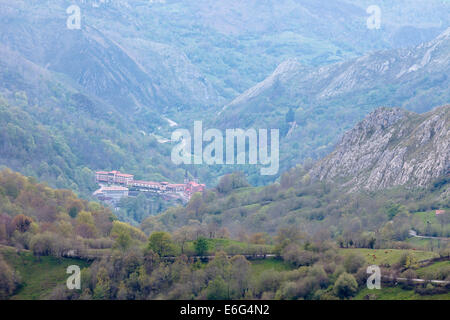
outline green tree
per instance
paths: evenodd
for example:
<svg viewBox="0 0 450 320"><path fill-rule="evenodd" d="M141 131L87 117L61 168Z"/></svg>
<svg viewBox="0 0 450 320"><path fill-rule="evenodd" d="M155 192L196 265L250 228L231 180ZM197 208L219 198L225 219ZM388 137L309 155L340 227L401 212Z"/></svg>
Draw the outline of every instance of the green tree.
<svg viewBox="0 0 450 320"><path fill-rule="evenodd" d="M202 256L206 254L209 248L207 239L203 237L199 237L194 243L195 250L197 255Z"/></svg>
<svg viewBox="0 0 450 320"><path fill-rule="evenodd" d="M149 243L148 248L152 250L160 256L160 257L167 256L174 253L174 248L172 240L170 234L166 232L153 232L150 237L149 239Z"/></svg>
<svg viewBox="0 0 450 320"><path fill-rule="evenodd" d="M358 287L357 281L356 280L351 274L344 272L339 277L336 282L334 286L334 291L336 295L342 299L345 299L353 296L356 294Z"/></svg>
<svg viewBox="0 0 450 320"><path fill-rule="evenodd" d="M206 288L207 293L206 295L208 300L223 300L228 299L228 289L226 284L224 280L220 276L215 279L209 283L207 289Z"/></svg>
<svg viewBox="0 0 450 320"><path fill-rule="evenodd" d="M122 251L126 251L129 247L131 244L131 236L126 232L122 230L121 230L115 240L115 248L116 248Z"/></svg>
<svg viewBox="0 0 450 320"><path fill-rule="evenodd" d="M344 261L344 266L347 272L352 273L356 273L360 267L361 268L366 262L365 259L361 255L352 253L347 256Z"/></svg>

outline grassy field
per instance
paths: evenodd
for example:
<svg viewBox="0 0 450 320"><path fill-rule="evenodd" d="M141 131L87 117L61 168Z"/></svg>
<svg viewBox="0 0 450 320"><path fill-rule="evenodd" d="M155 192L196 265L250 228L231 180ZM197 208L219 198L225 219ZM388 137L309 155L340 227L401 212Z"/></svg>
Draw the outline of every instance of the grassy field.
<svg viewBox="0 0 450 320"><path fill-rule="evenodd" d="M428 248L431 246L430 245L435 248L438 248L439 246L439 240L435 239L429 239L413 237L411 238L409 238L405 241L413 245L418 249L423 248Z"/></svg>
<svg viewBox="0 0 450 320"><path fill-rule="evenodd" d="M366 288L360 291L354 298L356 300L363 300L365 296L370 295L375 295L375 300L450 300L450 293L446 294L430 295L426 295L422 296L414 292L414 290L404 290L399 287L383 287L379 290L370 290Z"/></svg>
<svg viewBox="0 0 450 320"><path fill-rule="evenodd" d="M366 259L367 263L379 265L386 264L392 265L400 261L400 259L405 252L409 252L415 257L417 261L422 261L440 256L436 253L427 251L413 250L386 249L375 249L353 248L349 249L339 249L341 255L346 256L353 253L355 254L359 254Z"/></svg>
<svg viewBox="0 0 450 320"><path fill-rule="evenodd" d="M435 211L427 211L425 212L418 212L414 213L414 216L416 216L420 217L424 224L426 224L428 220L431 223L437 223L437 221Z"/></svg>
<svg viewBox="0 0 450 320"><path fill-rule="evenodd" d="M252 271L252 272L254 276L259 276L263 271L272 270L280 272L283 271L293 270L294 268L289 264L281 260L273 258L268 258L270 259L259 260L255 260L251 261Z"/></svg>
<svg viewBox="0 0 450 320"><path fill-rule="evenodd" d="M39 261L30 251L24 251L17 253L13 248L0 247L0 252L3 256L5 260L14 270L19 271L22 281L22 285L11 298L13 300L26 300L43 299L59 284L64 284L69 276L66 272L67 267L71 265L77 265L82 269L88 267L89 263L85 261L75 259L48 257L41 257Z"/></svg>
<svg viewBox="0 0 450 320"><path fill-rule="evenodd" d="M425 267L419 268L416 271L419 277L426 279L426 278L430 278L430 275L435 275L444 272L446 272L446 274L450 273L450 261L441 261ZM431 278L435 279L435 276L431 276ZM444 280L442 279L437 279L440 280Z"/></svg>

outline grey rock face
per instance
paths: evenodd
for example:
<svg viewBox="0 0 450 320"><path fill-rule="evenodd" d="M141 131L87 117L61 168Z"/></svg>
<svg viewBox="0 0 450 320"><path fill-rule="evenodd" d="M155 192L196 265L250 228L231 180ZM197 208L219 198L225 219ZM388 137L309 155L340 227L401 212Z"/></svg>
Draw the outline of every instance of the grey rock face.
<svg viewBox="0 0 450 320"><path fill-rule="evenodd" d="M413 187L422 187L427 185L435 179L450 173L450 124L449 120L450 106L446 105L421 115L396 108L381 108L374 111L351 130L345 134L336 148L329 156L317 163L310 173L312 178L323 180L346 181L342 183L353 190L362 189L376 190L399 185L407 185Z"/></svg>

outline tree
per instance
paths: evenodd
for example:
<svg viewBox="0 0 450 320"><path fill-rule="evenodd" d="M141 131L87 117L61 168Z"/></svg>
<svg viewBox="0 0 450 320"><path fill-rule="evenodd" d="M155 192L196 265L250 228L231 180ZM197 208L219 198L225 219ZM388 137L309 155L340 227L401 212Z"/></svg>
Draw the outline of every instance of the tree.
<svg viewBox="0 0 450 320"><path fill-rule="evenodd" d="M111 287L110 288L111 281L108 274L107 270L103 267L100 267L100 268L97 274L97 281L93 294L93 299L100 300L109 299Z"/></svg>
<svg viewBox="0 0 450 320"><path fill-rule="evenodd" d="M339 277L336 282L334 286L334 291L336 295L342 299L345 299L353 296L356 294L358 287L357 281L356 280L351 274L344 272Z"/></svg>
<svg viewBox="0 0 450 320"><path fill-rule="evenodd" d="M262 245L266 244L268 239L268 235L265 233L261 232L259 233L255 233L250 236L249 242L253 244L258 244Z"/></svg>
<svg viewBox="0 0 450 320"><path fill-rule="evenodd" d="M54 238L51 233L46 232L45 233L39 234L33 236L30 243L30 247L34 254L38 257L43 256L47 256L51 254L54 246Z"/></svg>
<svg viewBox="0 0 450 320"><path fill-rule="evenodd" d="M202 197L203 196L199 193L195 193L190 200L186 208L187 208L187 211L193 215L195 216L193 217L199 218L200 214L202 210L200 210L204 207Z"/></svg>
<svg viewBox="0 0 450 320"><path fill-rule="evenodd" d="M406 252L401 256L401 257L399 262L400 266L406 269L409 269L415 267L417 264L417 260L413 254Z"/></svg>
<svg viewBox="0 0 450 320"><path fill-rule="evenodd" d="M79 212L80 212L83 210L84 206L82 201L78 199L71 199L68 204L67 207L69 216L72 218L76 218Z"/></svg>
<svg viewBox="0 0 450 320"><path fill-rule="evenodd" d="M235 189L246 187L250 186L245 177L243 173L239 172L234 172L236 173L226 175L221 178L217 186L217 191L218 189L219 193L226 194Z"/></svg>
<svg viewBox="0 0 450 320"><path fill-rule="evenodd" d="M78 214L77 218L77 222L80 223L84 223L90 225L95 226L95 222L94 220L91 212L83 211L82 211Z"/></svg>
<svg viewBox="0 0 450 320"><path fill-rule="evenodd" d="M234 292L237 294L237 298L241 298L245 296L245 294L249 288L249 283L251 276L251 265L249 261L245 257L241 255L236 255L231 260L231 272Z"/></svg>
<svg viewBox="0 0 450 320"><path fill-rule="evenodd" d="M15 216L12 221L13 229L23 233L29 230L33 221L32 218L26 216L22 214L18 214L20 215Z"/></svg>
<svg viewBox="0 0 450 320"><path fill-rule="evenodd" d="M148 248L152 250L160 256L160 257L167 256L174 253L173 252L174 250L172 240L170 234L166 232L153 232L150 237L149 239L149 243Z"/></svg>
<svg viewBox="0 0 450 320"><path fill-rule="evenodd" d="M17 286L17 280L14 272L10 266L4 261L2 256L0 254L0 300L3 300L8 298L14 291Z"/></svg>
<svg viewBox="0 0 450 320"><path fill-rule="evenodd" d="M196 253L198 256L202 256L206 254L209 248L208 242L206 238L202 237L199 237L194 243Z"/></svg>
<svg viewBox="0 0 450 320"><path fill-rule="evenodd" d="M284 260L292 264L297 267L302 266L308 266L313 264L316 260L316 258L313 252L311 251L301 249L298 245L297 245L293 243L289 245L282 251L282 256Z"/></svg>
<svg viewBox="0 0 450 320"><path fill-rule="evenodd" d="M110 234L113 238L118 236L119 234L124 233L128 234L132 240L133 239L144 241L147 239L145 235L141 230L126 223L118 221L114 221L113 224Z"/></svg>
<svg viewBox="0 0 450 320"><path fill-rule="evenodd" d="M358 254L350 254L345 258L344 265L344 266L347 272L352 273L356 273L358 270L360 268L366 263L365 258Z"/></svg>
<svg viewBox="0 0 450 320"><path fill-rule="evenodd" d="M384 209L386 214L391 221L396 215L397 215L402 212L407 214L407 210L405 206L395 203L390 203L386 205Z"/></svg>
<svg viewBox="0 0 450 320"><path fill-rule="evenodd" d="M207 299L210 300L223 300L228 299L228 291L227 286L224 280L219 276L220 277L218 277L212 281L210 281L206 290L207 294Z"/></svg>
<svg viewBox="0 0 450 320"><path fill-rule="evenodd" d="M148 275L149 274L150 274L159 266L160 258L153 250L149 249L144 252L144 260L143 264Z"/></svg>
<svg viewBox="0 0 450 320"><path fill-rule="evenodd" d="M123 231L120 231L115 241L115 247L122 251L126 251L129 247L131 244L131 238L129 234L129 233L126 232L122 230Z"/></svg>
<svg viewBox="0 0 450 320"><path fill-rule="evenodd" d="M184 226L176 231L175 230L174 237L174 241L176 242L180 245L181 249L181 253L184 254L184 250L186 242L194 239L195 232L193 228L190 226Z"/></svg>
<svg viewBox="0 0 450 320"><path fill-rule="evenodd" d="M284 248L286 248L289 244L293 243L298 244L302 244L307 236L299 230L297 226L291 225L291 226L284 228L280 228L277 233L277 235L275 239L276 241L276 245L275 250L278 252L282 252Z"/></svg>

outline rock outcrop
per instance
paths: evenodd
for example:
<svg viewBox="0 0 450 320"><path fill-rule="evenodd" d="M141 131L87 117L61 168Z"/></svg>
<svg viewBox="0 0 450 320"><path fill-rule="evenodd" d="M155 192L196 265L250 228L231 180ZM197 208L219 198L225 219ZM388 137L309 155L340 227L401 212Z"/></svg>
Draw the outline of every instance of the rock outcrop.
<svg viewBox="0 0 450 320"><path fill-rule="evenodd" d="M400 185L405 185L413 187L424 187L437 178L450 175L450 106L446 105L423 114L418 114L397 108L380 108L374 111L343 136L340 142L332 153L314 166L310 173L311 177L320 180L330 180L342 183L353 190L360 189L377 190Z"/></svg>

